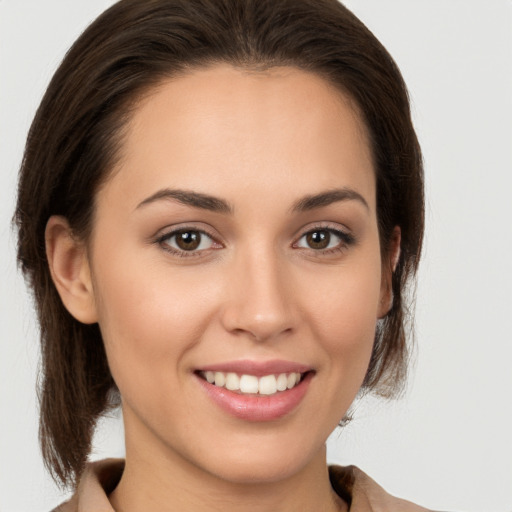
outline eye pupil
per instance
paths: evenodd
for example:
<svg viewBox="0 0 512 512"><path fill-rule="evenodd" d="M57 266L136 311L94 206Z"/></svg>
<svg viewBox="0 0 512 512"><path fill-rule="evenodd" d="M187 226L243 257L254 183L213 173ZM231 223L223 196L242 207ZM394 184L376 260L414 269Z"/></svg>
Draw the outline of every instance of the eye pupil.
<svg viewBox="0 0 512 512"><path fill-rule="evenodd" d="M318 230L307 234L306 236L307 242L310 247L314 249L323 249L329 246L330 240L330 235L329 231L325 230Z"/></svg>
<svg viewBox="0 0 512 512"><path fill-rule="evenodd" d="M201 233L194 231L184 231L176 234L176 243L179 248L186 251L196 250L199 246L201 241Z"/></svg>

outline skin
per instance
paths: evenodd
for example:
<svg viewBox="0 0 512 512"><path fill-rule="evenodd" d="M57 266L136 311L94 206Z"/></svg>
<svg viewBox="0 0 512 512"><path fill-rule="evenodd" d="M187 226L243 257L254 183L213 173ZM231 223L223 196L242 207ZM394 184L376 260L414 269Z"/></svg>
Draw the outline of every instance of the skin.
<svg viewBox="0 0 512 512"><path fill-rule="evenodd" d="M126 436L126 470L110 499L116 511L155 510L238 510L242 511L347 510L346 505L331 491L326 467L325 442L356 396L368 366L377 320L389 310L391 265L398 253L399 238L386 262L381 260L376 211L375 175L366 132L356 108L337 90L317 76L290 67L254 73L217 64L165 82L139 104L128 126L119 164L97 195L93 234L87 245L73 239L65 219L53 216L47 227L47 247L52 275L66 307L80 322L99 322L112 374L121 392ZM276 420L260 422L242 420L224 412L205 394L194 372L207 365L242 359L260 361L279 359L308 365L315 371L305 396L292 412ZM233 211L211 211L155 194L168 189L207 194L223 200ZM198 250L180 252L176 237L162 237L177 227L208 232ZM342 189L345 197L302 211L297 205L304 197ZM312 247L306 234L317 230L330 237L329 249ZM342 238L327 230L338 230L350 236Z"/></svg>

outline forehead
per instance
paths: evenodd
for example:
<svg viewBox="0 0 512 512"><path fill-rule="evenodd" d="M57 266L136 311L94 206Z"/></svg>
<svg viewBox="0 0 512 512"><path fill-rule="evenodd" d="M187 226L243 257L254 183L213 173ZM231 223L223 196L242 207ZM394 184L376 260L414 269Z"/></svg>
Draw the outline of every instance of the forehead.
<svg viewBox="0 0 512 512"><path fill-rule="evenodd" d="M124 191L126 200L133 203L144 194L148 195L163 186L185 188L210 193L226 196L242 187L252 187L253 192L269 193L268 185L283 191L293 188L299 196L314 193L313 186L321 190L343 186L340 180L351 181L348 185L364 189L369 196L368 202L372 204L375 186L372 159L365 126L353 102L333 85L317 75L290 67L278 67L263 71L250 71L225 64L219 64L166 80L141 99L130 120L121 147L121 157L112 177ZM134 180L137 187L129 187Z"/></svg>

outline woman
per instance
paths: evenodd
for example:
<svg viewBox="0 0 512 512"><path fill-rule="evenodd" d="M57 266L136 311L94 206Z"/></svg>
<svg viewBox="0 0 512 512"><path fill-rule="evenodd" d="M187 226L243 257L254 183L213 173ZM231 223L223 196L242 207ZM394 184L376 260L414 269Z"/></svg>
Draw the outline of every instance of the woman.
<svg viewBox="0 0 512 512"><path fill-rule="evenodd" d="M44 377L41 386L41 442L46 463L58 482L78 486L74 498L58 510L349 510L425 510L390 496L356 468L326 468L325 439L346 414L356 395L364 391L392 397L403 385L407 357L404 289L418 266L423 230L423 191L421 154L411 122L406 89L394 62L377 40L349 11L335 1L131 0L116 4L96 20L77 41L54 76L30 130L21 172L16 216L19 229L19 261L34 291L41 327ZM102 413L121 402L125 424L126 460L86 465L95 423Z"/></svg>

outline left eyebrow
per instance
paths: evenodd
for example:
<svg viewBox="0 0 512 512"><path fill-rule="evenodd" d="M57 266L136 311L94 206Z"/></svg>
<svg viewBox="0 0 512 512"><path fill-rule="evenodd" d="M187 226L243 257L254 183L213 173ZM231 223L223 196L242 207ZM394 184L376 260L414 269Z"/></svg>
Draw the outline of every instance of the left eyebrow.
<svg viewBox="0 0 512 512"><path fill-rule="evenodd" d="M224 200L210 195L186 190L170 189L166 188L158 191L138 204L137 209L152 203L162 200L173 200L179 203L197 208L211 211L219 213L229 214L233 214L233 208Z"/></svg>
<svg viewBox="0 0 512 512"><path fill-rule="evenodd" d="M348 188L343 188L341 189L336 189L330 190L313 195L306 196L295 202L292 208L292 212L306 212L317 208L324 207L336 202L354 200L359 202L365 206L369 211L369 207L367 202L363 196L355 190Z"/></svg>

